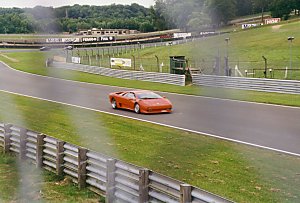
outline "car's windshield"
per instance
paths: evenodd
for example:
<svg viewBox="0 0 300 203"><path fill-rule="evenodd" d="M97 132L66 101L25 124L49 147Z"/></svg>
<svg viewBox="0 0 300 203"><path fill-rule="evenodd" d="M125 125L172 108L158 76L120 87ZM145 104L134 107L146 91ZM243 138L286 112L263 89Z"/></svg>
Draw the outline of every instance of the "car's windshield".
<svg viewBox="0 0 300 203"><path fill-rule="evenodd" d="M155 93L151 92L145 92L137 94L137 97L140 99L157 99L162 98L161 96Z"/></svg>

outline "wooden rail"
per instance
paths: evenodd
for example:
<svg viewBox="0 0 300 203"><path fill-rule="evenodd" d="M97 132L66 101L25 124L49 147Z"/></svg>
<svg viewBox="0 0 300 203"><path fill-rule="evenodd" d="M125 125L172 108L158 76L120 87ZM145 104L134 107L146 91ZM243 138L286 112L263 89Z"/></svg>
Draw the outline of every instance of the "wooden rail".
<svg viewBox="0 0 300 203"><path fill-rule="evenodd" d="M10 152L14 152L19 155L20 159L28 160L37 166L53 172L59 175L64 175L70 177L77 184L79 188L89 187L101 194L106 196L106 202L110 203L117 202L135 202L139 203L154 202L176 202L185 203L190 202L195 203L202 202L213 202L215 203L222 202L226 203L231 201L182 182L141 167L92 151L82 147L70 144L52 137L17 126L0 122L0 145L5 153Z"/></svg>

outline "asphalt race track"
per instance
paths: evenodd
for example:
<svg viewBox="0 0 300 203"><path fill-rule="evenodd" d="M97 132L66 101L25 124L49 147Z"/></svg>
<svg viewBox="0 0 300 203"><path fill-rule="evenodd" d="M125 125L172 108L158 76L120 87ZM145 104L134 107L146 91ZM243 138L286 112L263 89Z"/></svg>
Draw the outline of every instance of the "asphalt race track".
<svg viewBox="0 0 300 203"><path fill-rule="evenodd" d="M234 140L290 153L300 156L300 108L293 108L281 106L259 104L201 97L179 95L175 94L161 93L172 101L175 111L171 114L147 115L142 115L127 111L119 110L113 110L108 100L108 94L112 92L126 90L122 88L106 86L69 81L29 74L11 69L0 63L0 90L2 90L39 98L75 105L136 118L172 126L202 133L223 137L226 139Z"/></svg>

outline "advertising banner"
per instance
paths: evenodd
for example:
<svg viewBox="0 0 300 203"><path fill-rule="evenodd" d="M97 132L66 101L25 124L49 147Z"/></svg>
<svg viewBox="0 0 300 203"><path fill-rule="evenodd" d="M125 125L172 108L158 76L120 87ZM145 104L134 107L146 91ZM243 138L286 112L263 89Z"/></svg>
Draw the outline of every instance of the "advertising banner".
<svg viewBox="0 0 300 203"><path fill-rule="evenodd" d="M131 59L117 58L111 58L111 66L127 67L131 67Z"/></svg>
<svg viewBox="0 0 300 203"><path fill-rule="evenodd" d="M80 61L81 63L80 57L72 57L72 63L80 64Z"/></svg>
<svg viewBox="0 0 300 203"><path fill-rule="evenodd" d="M203 31L199 33L201 36L208 36L214 35L218 34L214 31Z"/></svg>
<svg viewBox="0 0 300 203"><path fill-rule="evenodd" d="M67 43L80 42L80 39L78 38L47 38L46 41L46 43Z"/></svg>
<svg viewBox="0 0 300 203"><path fill-rule="evenodd" d="M191 33L174 33L173 37L176 38L185 38L193 36L191 34Z"/></svg>
<svg viewBox="0 0 300 203"><path fill-rule="evenodd" d="M62 42L62 38L47 38L46 41L46 43L58 43Z"/></svg>
<svg viewBox="0 0 300 203"><path fill-rule="evenodd" d="M98 41L97 37L83 37L82 40L82 42L97 42Z"/></svg>
<svg viewBox="0 0 300 203"><path fill-rule="evenodd" d="M258 26L261 24L242 24L242 29L245 29Z"/></svg>
<svg viewBox="0 0 300 203"><path fill-rule="evenodd" d="M62 42L65 43L75 43L80 42L80 39L78 38L62 38Z"/></svg>
<svg viewBox="0 0 300 203"><path fill-rule="evenodd" d="M115 37L113 36L101 36L100 38L99 36L99 41L102 42L104 42L115 41Z"/></svg>
<svg viewBox="0 0 300 203"><path fill-rule="evenodd" d="M265 23L263 24L275 24L281 22L281 18L269 18L264 20Z"/></svg>

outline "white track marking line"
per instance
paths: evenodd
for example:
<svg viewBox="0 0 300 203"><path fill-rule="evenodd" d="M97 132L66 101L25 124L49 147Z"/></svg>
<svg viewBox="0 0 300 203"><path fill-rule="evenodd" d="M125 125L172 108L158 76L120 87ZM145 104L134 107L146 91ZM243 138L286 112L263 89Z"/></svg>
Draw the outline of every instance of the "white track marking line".
<svg viewBox="0 0 300 203"><path fill-rule="evenodd" d="M240 103L253 104L260 105L277 107L284 108L296 109L300 109L300 107L289 106L283 105L274 104L260 103L256 102L244 101L228 99L211 97L198 95L193 95L176 93L159 91L153 90L153 91L166 94L170 94L182 96L193 97L197 97L206 99L217 100L235 102ZM1 61L0 62L6 66L10 69L14 71L19 72L25 74L52 79L70 82L76 83L85 84L96 86L101 86L119 88L126 89L138 89L136 88L129 87L115 86L101 84L98 84L86 82L77 81L59 78L30 73L19 70L17 70L11 67L7 64ZM241 91L245 91L247 90L243 90Z"/></svg>
<svg viewBox="0 0 300 203"><path fill-rule="evenodd" d="M0 90L0 92L3 92L26 97L40 100L55 103L83 109L107 114L121 117L125 118L139 121L158 125L175 129L197 134L202 135L203 135L219 139L236 143L243 144L250 146L259 148L273 151L290 155L300 157L300 154L295 153L277 149L260 145L255 144L242 141L224 137L207 133L183 128L170 125L142 119L132 117L118 114L104 111L90 108L61 102L56 101L37 97L27 95L13 92L10 91Z"/></svg>

